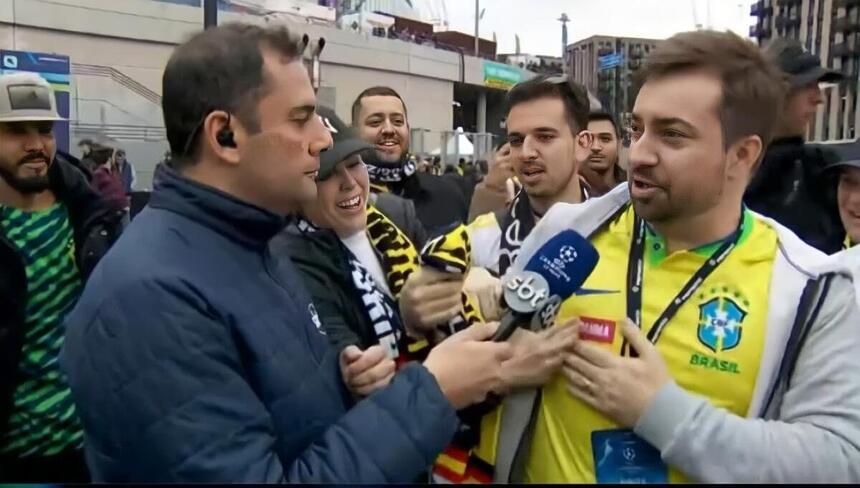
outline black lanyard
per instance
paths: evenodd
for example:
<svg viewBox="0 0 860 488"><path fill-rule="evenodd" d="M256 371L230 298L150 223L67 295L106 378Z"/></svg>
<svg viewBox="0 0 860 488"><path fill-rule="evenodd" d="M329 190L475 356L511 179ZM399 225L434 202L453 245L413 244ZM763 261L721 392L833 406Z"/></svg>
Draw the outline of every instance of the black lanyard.
<svg viewBox="0 0 860 488"><path fill-rule="evenodd" d="M710 274L725 261L731 252L737 245L743 232L744 213L742 212L738 227L706 261L684 286L659 317L647 333L647 338L653 344L657 343L665 327L683 305L694 293ZM634 231L631 243L627 274L627 315L638 328L642 329L642 287L644 275L644 260L646 229L644 220L637 215L634 221ZM621 349L622 355L637 356L636 352L630 348L625 339Z"/></svg>

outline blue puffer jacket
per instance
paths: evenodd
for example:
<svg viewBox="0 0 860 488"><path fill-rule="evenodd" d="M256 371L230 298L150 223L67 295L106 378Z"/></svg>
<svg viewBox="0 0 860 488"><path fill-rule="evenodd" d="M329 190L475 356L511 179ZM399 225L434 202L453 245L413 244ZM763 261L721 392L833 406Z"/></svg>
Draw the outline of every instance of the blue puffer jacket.
<svg viewBox="0 0 860 488"><path fill-rule="evenodd" d="M431 374L421 366L412 366L397 374L391 385L352 407L341 379L336 356L322 334L311 302L292 263L268 255L265 243L283 227L284 219L193 182L162 166L151 201L95 270L75 310L67 319L67 334L62 359L85 428L87 457L95 482L409 482L421 473L452 438L457 426L456 414Z"/></svg>

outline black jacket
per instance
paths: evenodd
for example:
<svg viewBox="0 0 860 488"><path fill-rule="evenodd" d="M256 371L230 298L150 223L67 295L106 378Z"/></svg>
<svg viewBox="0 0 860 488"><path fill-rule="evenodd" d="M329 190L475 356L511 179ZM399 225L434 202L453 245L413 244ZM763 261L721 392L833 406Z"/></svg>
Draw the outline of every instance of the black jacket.
<svg viewBox="0 0 860 488"><path fill-rule="evenodd" d="M390 184L392 193L412 201L415 207L417 216L426 232L428 237L434 237L450 229L454 224L467 222L469 202L463 189L457 182L445 177L419 172L397 184Z"/></svg>
<svg viewBox="0 0 860 488"><path fill-rule="evenodd" d="M301 273L305 285L311 296L330 343L339 351L350 345L356 345L364 350L378 342L372 323L365 313L361 297L354 289L348 257L348 249L333 231L326 229L321 229L310 234L301 234L293 224L272 239L269 245L273 256L289 256Z"/></svg>
<svg viewBox="0 0 860 488"><path fill-rule="evenodd" d="M769 147L758 170L747 189L744 199L749 208L775 220L793 231L808 244L828 254L839 252L846 236L840 220L836 198L836 183L835 176L824 171L827 165L837 161L835 153L821 146L805 144L801 137L777 139Z"/></svg>
<svg viewBox="0 0 860 488"><path fill-rule="evenodd" d="M58 199L66 205L73 230L78 268L84 281L121 232L123 212L110 207L88 184L83 174L62 157L56 157L50 168L49 175L52 190ZM5 233L0 228L0 431L4 430L11 410L13 393L20 380L18 369L22 353L27 295L27 284L23 260L16 247L5 237Z"/></svg>

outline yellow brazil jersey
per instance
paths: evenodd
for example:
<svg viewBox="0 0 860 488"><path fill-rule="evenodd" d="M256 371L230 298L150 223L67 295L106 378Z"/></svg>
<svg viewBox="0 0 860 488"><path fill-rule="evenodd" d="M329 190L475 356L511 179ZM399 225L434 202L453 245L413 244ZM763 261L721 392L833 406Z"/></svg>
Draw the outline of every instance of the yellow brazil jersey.
<svg viewBox="0 0 860 488"><path fill-rule="evenodd" d="M743 231L738 244L728 257L702 284L665 327L656 345L666 362L673 378L686 391L708 398L712 404L741 416L746 415L752 397L764 342L772 267L777 249L777 235L771 227L745 210ZM528 483L594 483L596 479L591 441L593 432L620 428L615 423L569 394L563 376L557 375L544 387L525 475ZM604 292L574 296L563 304L557 324L573 316L581 317L583 325L580 336L620 354L623 340L620 327L626 313L627 265L634 222L633 208L629 206L590 239L601 255L598 265L583 287ZM691 277L722 243L716 243L694 250L677 252L667 256L665 241L649 232L646 236L643 291L642 326L646 333ZM677 471L669 467L669 482L685 481Z"/></svg>

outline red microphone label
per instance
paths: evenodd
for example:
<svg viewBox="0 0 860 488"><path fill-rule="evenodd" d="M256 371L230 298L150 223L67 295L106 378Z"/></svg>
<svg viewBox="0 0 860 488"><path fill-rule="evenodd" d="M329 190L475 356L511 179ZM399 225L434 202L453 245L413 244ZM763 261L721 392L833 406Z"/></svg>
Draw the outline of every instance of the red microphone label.
<svg viewBox="0 0 860 488"><path fill-rule="evenodd" d="M615 335L616 322L611 320L602 319L582 316L580 317L581 323L579 333L579 339L610 344L612 343Z"/></svg>

